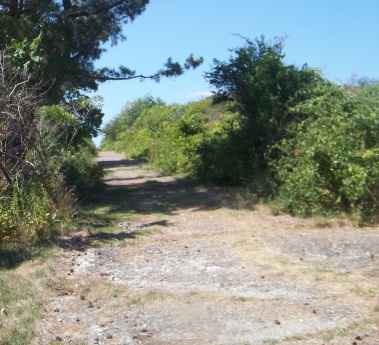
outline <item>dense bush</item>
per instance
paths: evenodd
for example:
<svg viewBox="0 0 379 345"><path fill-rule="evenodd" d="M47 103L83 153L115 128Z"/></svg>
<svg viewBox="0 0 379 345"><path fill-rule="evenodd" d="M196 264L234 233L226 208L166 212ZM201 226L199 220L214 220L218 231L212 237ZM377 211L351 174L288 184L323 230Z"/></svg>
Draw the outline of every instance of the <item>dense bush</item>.
<svg viewBox="0 0 379 345"><path fill-rule="evenodd" d="M134 123L141 115L143 112L152 107L158 105L164 105L164 103L161 99L152 97L150 94L132 101L126 103L118 115L104 126L103 131L105 136L102 142L102 149L106 151L107 150L113 150L118 148L114 144L120 139L119 136L126 132Z"/></svg>
<svg viewBox="0 0 379 345"><path fill-rule="evenodd" d="M294 114L306 114L308 119L292 127L293 139L283 140L279 146L283 154L282 158L273 162L273 167L277 173L279 184L279 190L278 199L284 208L296 215L307 216L318 214L328 215L342 213L351 215L357 224L373 221L379 205L378 201L379 193L379 145L377 140L379 133L379 90L378 86L367 87L357 91L359 95L354 95L338 86L331 84L323 89L319 96L304 102L292 109Z"/></svg>
<svg viewBox="0 0 379 345"><path fill-rule="evenodd" d="M231 55L228 61L220 61L215 59L211 70L205 76L212 86L216 88L215 101L231 101L232 109L237 111L239 115L239 124L238 135L234 138L238 141L231 143L239 148L234 152L242 155L236 159L240 162L245 162L246 166L242 167L239 179L244 180L252 178L254 174L262 172L267 166L267 155L273 155L272 145L287 135L287 126L300 119L289 113L289 108L306 98L309 90L324 82L320 75L315 70L308 68L306 64L301 68L285 64L283 50L284 43L282 39L278 38L271 42L262 37L252 40L244 37L245 45L239 48L231 49ZM250 168L254 167L255 171Z"/></svg>
<svg viewBox="0 0 379 345"><path fill-rule="evenodd" d="M105 173L103 168L94 161L92 155L85 151L79 151L74 154L69 155L64 161L61 169L64 176L66 185L72 188L73 193L81 198L85 198L102 186L102 179Z"/></svg>
<svg viewBox="0 0 379 345"><path fill-rule="evenodd" d="M59 216L56 210L52 208L53 205L42 185L34 181L27 181L29 182L15 183L14 185L0 191L0 246L9 243L21 243L41 241L50 237L54 232L54 222L59 220Z"/></svg>
<svg viewBox="0 0 379 345"><path fill-rule="evenodd" d="M196 161L197 149L202 139L203 134L207 131L206 123L210 120L206 113L210 106L211 102L209 99L201 102L190 103L186 105L156 105L144 110L129 129L123 133L119 134L118 139L113 145L116 149L125 153L128 157L145 160L162 172L174 174L177 173L189 173L193 171L193 167Z"/></svg>

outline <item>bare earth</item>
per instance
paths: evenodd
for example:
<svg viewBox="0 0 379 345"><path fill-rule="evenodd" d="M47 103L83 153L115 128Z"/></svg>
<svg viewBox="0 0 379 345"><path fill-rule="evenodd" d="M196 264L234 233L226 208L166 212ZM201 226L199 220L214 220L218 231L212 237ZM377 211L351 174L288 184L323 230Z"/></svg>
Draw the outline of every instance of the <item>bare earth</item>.
<svg viewBox="0 0 379 345"><path fill-rule="evenodd" d="M117 193L121 204L113 204L106 194L94 207L103 206L110 214L126 212L124 221L118 221L116 231L95 234L84 231L70 238L63 238L54 265L56 279L47 292L44 317L39 323L34 344L143 344L147 345L296 344L302 345L345 344L379 345L378 326L379 228L356 229L346 221L319 222L283 216L273 216L268 209L242 197L235 191L218 188L201 187L183 179L158 175L129 160L121 161L122 155L108 152L100 154L98 159L110 172L105 181L108 186L108 193Z"/></svg>

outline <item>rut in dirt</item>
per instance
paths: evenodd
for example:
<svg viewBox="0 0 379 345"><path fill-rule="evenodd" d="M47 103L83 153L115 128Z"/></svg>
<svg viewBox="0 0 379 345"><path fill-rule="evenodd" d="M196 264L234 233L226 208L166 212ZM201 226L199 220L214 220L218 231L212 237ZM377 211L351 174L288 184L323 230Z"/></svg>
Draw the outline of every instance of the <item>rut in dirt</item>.
<svg viewBox="0 0 379 345"><path fill-rule="evenodd" d="M116 221L111 231L101 226L87 234L63 241L57 273L62 285L52 286L44 318L40 324L35 344L50 344L55 341L71 344L186 344L190 345L225 344L351 344L355 341L363 345L378 345L377 322L378 263L371 258L379 256L379 234L377 229L358 230L347 225L324 229L318 228L313 222L286 216L273 217L267 209L257 204L253 198L244 198L234 190L221 188L200 186L183 178L164 176L142 167L139 162L123 159L122 155L102 152L97 160L110 172L105 181L108 190L88 208L111 215Z"/></svg>

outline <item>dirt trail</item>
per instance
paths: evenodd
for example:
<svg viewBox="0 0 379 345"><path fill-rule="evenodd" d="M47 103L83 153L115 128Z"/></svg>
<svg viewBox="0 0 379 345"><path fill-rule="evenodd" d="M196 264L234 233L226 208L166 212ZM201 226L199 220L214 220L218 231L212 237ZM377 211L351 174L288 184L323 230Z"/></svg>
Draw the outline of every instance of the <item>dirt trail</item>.
<svg viewBox="0 0 379 345"><path fill-rule="evenodd" d="M161 176L138 165L136 161L121 161L122 156L114 153L101 153L98 159L109 171L106 181L108 189L99 203L92 206L119 215L125 213L124 220L117 224L116 232L79 233L76 237L62 240L62 248L58 251L55 270L57 278L48 291L44 318L39 324L35 344L54 344L62 342L72 344L186 344L190 345L231 344L352 344L379 345L378 327L379 229L357 229L344 222L335 221L328 224L285 216L273 217L267 209L243 198L233 190L199 187L184 179Z"/></svg>

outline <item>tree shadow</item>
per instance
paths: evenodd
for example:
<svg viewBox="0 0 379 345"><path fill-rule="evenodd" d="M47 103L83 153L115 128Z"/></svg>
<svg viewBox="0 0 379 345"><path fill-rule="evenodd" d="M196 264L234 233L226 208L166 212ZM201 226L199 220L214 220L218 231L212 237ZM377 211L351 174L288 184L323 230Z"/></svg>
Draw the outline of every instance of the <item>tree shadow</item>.
<svg viewBox="0 0 379 345"><path fill-rule="evenodd" d="M31 259L35 256L31 251L25 249L11 248L13 249L3 248L0 251L0 269L11 269L15 268L24 262Z"/></svg>
<svg viewBox="0 0 379 345"><path fill-rule="evenodd" d="M89 209L94 209L105 206L109 209L109 213L121 213L126 212L138 214L149 214L160 213L170 215L181 210L202 211L213 210L223 208L253 210L255 206L258 202L258 198L248 195L244 195L235 188L227 187L209 186L201 185L195 181L187 178L177 178L167 181L155 180L143 181L136 183L125 185L125 179L119 178L120 185L117 185L117 179L112 179L112 185L107 187L92 203Z"/></svg>
<svg viewBox="0 0 379 345"><path fill-rule="evenodd" d="M122 241L128 239L137 239L138 237L146 235L152 232L151 228L157 226L162 226L166 227L171 225L167 220L158 221L133 225L130 225L130 227L125 226L123 231L115 232L98 231L94 232L89 232L85 234L82 234L65 238L62 238L57 241L57 245L61 248L67 251L74 251L85 252L89 248L93 247L96 242L101 242Z"/></svg>
<svg viewBox="0 0 379 345"><path fill-rule="evenodd" d="M132 167L137 166L143 164L143 162L139 160L124 159L122 160L110 160L98 161L98 165L99 164L105 169L113 169L123 167Z"/></svg>

